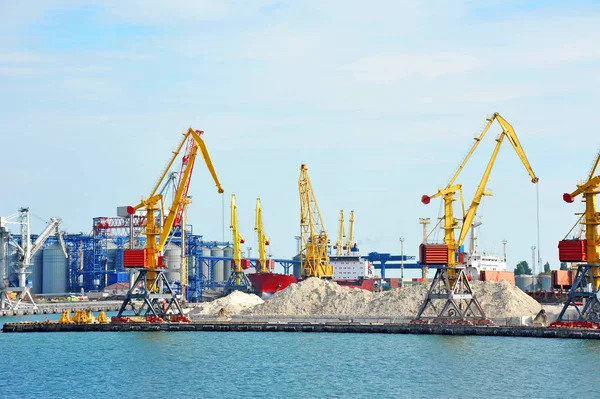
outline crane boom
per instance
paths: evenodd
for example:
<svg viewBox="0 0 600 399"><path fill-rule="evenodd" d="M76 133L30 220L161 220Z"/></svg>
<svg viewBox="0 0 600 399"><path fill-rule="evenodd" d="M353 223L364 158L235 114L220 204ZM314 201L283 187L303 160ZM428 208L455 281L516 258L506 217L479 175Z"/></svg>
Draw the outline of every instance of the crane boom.
<svg viewBox="0 0 600 399"><path fill-rule="evenodd" d="M256 233L257 231L258 239L259 267L256 269L261 273L268 273L267 251L266 247L269 245L269 241L264 231L263 225L262 214L262 210L260 198L257 198L256 203L255 228Z"/></svg>
<svg viewBox="0 0 600 399"><path fill-rule="evenodd" d="M462 245L474 220L479 205L483 196L488 195L485 191L486 186L504 138L506 137L512 145L531 178L534 184L539 181L532 169L525 154L511 125L496 113L495 115L504 130L496 140L497 142L487 166L468 210L464 218L458 240L457 245L460 246Z"/></svg>
<svg viewBox="0 0 600 399"><path fill-rule="evenodd" d="M312 186L308 173L308 169L306 165L302 163L299 181L300 206L301 216L300 220L301 236L301 244L300 263L303 277L316 277L329 278L333 277L333 267L330 263L328 251L329 240Z"/></svg>
<svg viewBox="0 0 600 399"><path fill-rule="evenodd" d="M342 256L344 253L344 241L345 235L344 218L344 214L343 210L340 210L339 224L338 231L338 238L335 245L336 253L337 256Z"/></svg>

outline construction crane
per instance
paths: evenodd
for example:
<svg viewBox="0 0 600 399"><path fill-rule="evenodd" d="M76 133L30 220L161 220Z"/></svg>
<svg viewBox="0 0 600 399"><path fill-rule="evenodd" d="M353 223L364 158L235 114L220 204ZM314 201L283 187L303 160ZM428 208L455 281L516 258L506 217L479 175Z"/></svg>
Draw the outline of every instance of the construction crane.
<svg viewBox="0 0 600 399"><path fill-rule="evenodd" d="M231 274L229 277L226 287L226 291L229 292L233 290L247 290L251 285L243 269L249 268L249 262L247 259L243 259L243 251L242 244L246 243L239 229L236 200L235 194L232 194L231 199L230 228L232 233L233 245L233 260L231 266Z"/></svg>
<svg viewBox="0 0 600 399"><path fill-rule="evenodd" d="M264 231L262 216L262 210L260 198L257 198L256 202L255 225L255 231L257 232L258 244L258 251L259 255L258 264L256 268L259 273L265 273L269 272L269 264L268 260L267 247L270 243Z"/></svg>
<svg viewBox="0 0 600 399"><path fill-rule="evenodd" d="M300 206L301 216L300 220L301 238L300 266L303 277L308 277L333 278L333 267L330 263L328 251L329 240L318 205L308 173L308 169L306 165L302 163L299 181Z"/></svg>
<svg viewBox="0 0 600 399"><path fill-rule="evenodd" d="M17 310L22 307L27 307L37 309L37 306L26 283L27 275L31 273L31 268L33 264L33 257L39 251L50 236L54 233L65 257L68 258L66 246L61 232L59 228L61 221L60 219L53 217L45 228L32 244L30 233L30 212L28 207L20 208L17 214L9 216L4 223L7 224L17 224L21 226L21 241L20 245L8 232L9 243L17 249L18 255L18 260L13 266L14 271L18 278L18 283L17 287L2 287L0 308L7 308L13 310ZM12 291L20 293L14 302L8 293ZM16 222L9 221L16 217Z"/></svg>
<svg viewBox="0 0 600 399"><path fill-rule="evenodd" d="M456 318L463 319L468 316L486 318L470 287L462 266L464 253L459 254L458 250L462 245L471 227L482 199L484 195L492 195L485 189L501 146L505 138L510 142L530 176L534 185L539 180L533 171L512 126L496 112L491 117L487 118L487 123L480 135L475 138L475 142L446 187L431 196L424 195L421 200L425 204L429 204L432 198L443 197L444 207L444 246L421 244L421 263L428 265L435 264L447 266L438 268L427 297L419 311L417 318L419 319L427 308L432 304L432 299L442 299L446 301L438 317L443 318ZM499 122L503 132L496 138L496 144L486 168L469 207L466 211L463 198L462 185L456 183L457 178L495 120ZM457 200L456 195L458 191L462 208L462 223L454 216L453 202ZM461 307L453 298L458 298L459 303L466 300L466 308ZM458 240L455 237L455 230L459 230Z"/></svg>
<svg viewBox="0 0 600 399"><path fill-rule="evenodd" d="M349 225L349 227L348 232L349 230L348 239L346 245L346 255L353 255L353 248L354 250L356 244L355 243L354 223L355 221L354 212L352 209L350 216Z"/></svg>
<svg viewBox="0 0 600 399"><path fill-rule="evenodd" d="M147 199L142 200L137 206L127 208L131 216L139 210L145 210L146 216L146 248L142 250L124 250L124 267L140 269L138 276L128 293L117 317L120 318L127 305L131 305L136 315L144 314L162 318L166 317L172 308L175 316L180 318L183 314L178 301L163 271L166 267L162 253L175 225L177 220L181 221L185 207L192 202L187 194L196 157L199 150L220 194L224 192L217 175L205 143L202 137L203 131L190 128L183 135L182 139ZM164 216L165 202L162 194L158 191L160 186L169 175L169 171L186 143L188 144L182 163L182 170L180 174L177 188L166 217L157 217L157 212ZM142 300L141 307L134 302Z"/></svg>
<svg viewBox="0 0 600 399"><path fill-rule="evenodd" d="M335 245L334 244L334 248L336 251L336 256L340 256L344 255L345 250L344 243L344 238L346 237L345 233L344 218L344 214L343 210L340 210L339 222L338 233L338 238Z"/></svg>
<svg viewBox="0 0 600 399"><path fill-rule="evenodd" d="M559 258L561 262L579 262L576 274L568 298L558 318L559 323L563 321L566 311L571 307L575 309L578 315L578 319L583 321L600 322L600 301L598 297L600 293L600 237L598 229L600 222L600 214L597 209L596 198L600 188L600 175L595 175L600 161L600 152L598 152L585 182L577 186L575 191L563 194L563 200L568 203L574 202L575 198L582 195L585 206L585 212L567 234L568 237L578 223L585 227L585 241L580 237L574 240L564 239L559 242ZM579 307L582 302L584 304L582 308Z"/></svg>

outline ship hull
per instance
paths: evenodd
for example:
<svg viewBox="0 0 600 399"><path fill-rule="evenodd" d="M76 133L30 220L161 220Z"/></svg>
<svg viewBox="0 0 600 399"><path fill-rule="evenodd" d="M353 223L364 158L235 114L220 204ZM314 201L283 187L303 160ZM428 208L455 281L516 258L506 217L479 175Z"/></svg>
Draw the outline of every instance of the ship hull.
<svg viewBox="0 0 600 399"><path fill-rule="evenodd" d="M286 288L290 285L297 282L297 280L293 275L289 275L274 273L252 273L247 275L254 288L256 294L260 296L269 296L276 292L280 291Z"/></svg>

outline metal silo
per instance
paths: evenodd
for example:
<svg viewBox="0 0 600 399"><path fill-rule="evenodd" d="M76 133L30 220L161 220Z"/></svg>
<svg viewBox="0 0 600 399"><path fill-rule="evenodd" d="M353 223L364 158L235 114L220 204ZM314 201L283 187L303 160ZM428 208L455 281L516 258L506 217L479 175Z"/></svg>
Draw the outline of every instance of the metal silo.
<svg viewBox="0 0 600 399"><path fill-rule="evenodd" d="M19 258L17 249L11 245L8 245L7 258L7 272L8 278L10 285L14 286L18 286L18 277L15 271L15 267L17 263Z"/></svg>
<svg viewBox="0 0 600 399"><path fill-rule="evenodd" d="M540 275L539 278L539 288L544 291L552 291L551 284L551 275Z"/></svg>
<svg viewBox="0 0 600 399"><path fill-rule="evenodd" d="M534 276L530 275L517 275L516 277L515 275L515 280L516 286L522 290L523 291L535 291L535 280Z"/></svg>
<svg viewBox="0 0 600 399"><path fill-rule="evenodd" d="M57 243L43 249L42 293L46 294L66 293L67 289L67 276L68 262L59 244Z"/></svg>
<svg viewBox="0 0 600 399"><path fill-rule="evenodd" d="M43 289L43 252L44 251L40 250L33 256L32 261L32 273L29 278L32 280L32 287L31 292L34 294L41 294Z"/></svg>
<svg viewBox="0 0 600 399"><path fill-rule="evenodd" d="M166 276L170 283L180 280L181 258L181 247L173 243L169 243L166 247L164 253L167 258L167 263Z"/></svg>
<svg viewBox="0 0 600 399"><path fill-rule="evenodd" d="M220 260L222 261L216 261L215 260L213 269L214 277L214 281L223 281L225 280L224 273L224 261ZM214 257L223 257L224 253L223 249L215 246L211 250L211 256Z"/></svg>
<svg viewBox="0 0 600 399"><path fill-rule="evenodd" d="M233 261L224 261L224 280L228 280L231 274L232 262ZM223 256L226 257L233 257L233 248L229 246L228 246L223 249Z"/></svg>
<svg viewBox="0 0 600 399"><path fill-rule="evenodd" d="M205 260L201 260L201 270L203 278L208 279L209 277L209 261ZM201 256L203 257L207 257L211 256L211 252L210 248L206 247L202 247L201 250Z"/></svg>

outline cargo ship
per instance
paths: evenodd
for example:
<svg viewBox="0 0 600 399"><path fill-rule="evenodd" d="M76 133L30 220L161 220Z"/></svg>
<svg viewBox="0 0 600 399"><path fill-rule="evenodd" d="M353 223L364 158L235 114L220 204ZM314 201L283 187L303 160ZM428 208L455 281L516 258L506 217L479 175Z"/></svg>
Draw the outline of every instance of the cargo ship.
<svg viewBox="0 0 600 399"><path fill-rule="evenodd" d="M507 263L498 256L492 254L480 253L477 241L478 241L477 228L483 223L479 220L471 224L470 251L466 256L466 274L473 280L479 280L482 273L480 272L507 272Z"/></svg>
<svg viewBox="0 0 600 399"><path fill-rule="evenodd" d="M347 256L330 256L330 262L334 269L334 275L332 280L342 286L365 289L371 291L374 287L374 270L373 265L356 254ZM256 294L262 297L267 297L286 288L290 285L299 281L294 275L289 275L274 273L254 273L248 274L248 278L252 284Z"/></svg>

